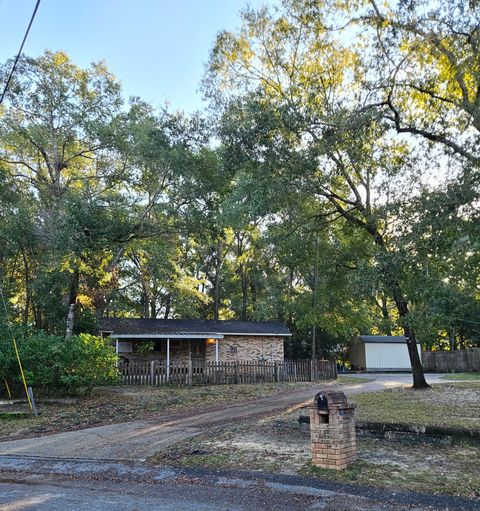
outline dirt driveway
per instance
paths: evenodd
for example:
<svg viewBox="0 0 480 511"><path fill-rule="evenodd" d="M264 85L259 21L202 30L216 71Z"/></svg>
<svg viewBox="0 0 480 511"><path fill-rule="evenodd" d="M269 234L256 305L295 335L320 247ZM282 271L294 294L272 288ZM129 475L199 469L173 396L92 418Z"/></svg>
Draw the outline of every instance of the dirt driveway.
<svg viewBox="0 0 480 511"><path fill-rule="evenodd" d="M296 406L310 399L321 388L321 384L307 384L297 388L265 398L204 409L192 414L163 417L152 420L135 421L91 428L75 431L0 443L0 455L33 456L69 459L119 460L141 461L161 449L180 441L200 434L211 428L219 428L223 425L253 417L267 415ZM368 375L373 381L341 386L347 395L363 392L371 392L397 386L411 385L411 375L407 374L389 375ZM438 375L428 375L427 380L432 383L440 381Z"/></svg>

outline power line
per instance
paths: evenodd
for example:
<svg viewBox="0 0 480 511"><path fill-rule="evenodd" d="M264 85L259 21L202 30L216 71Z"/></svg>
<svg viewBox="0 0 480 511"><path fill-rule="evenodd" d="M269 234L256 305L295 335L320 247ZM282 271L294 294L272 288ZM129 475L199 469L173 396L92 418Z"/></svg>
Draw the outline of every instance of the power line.
<svg viewBox="0 0 480 511"><path fill-rule="evenodd" d="M439 314L447 318L452 319L465 323L469 323L473 324L480 325L480 322L476 321L469 320L457 317L445 315Z"/></svg>
<svg viewBox="0 0 480 511"><path fill-rule="evenodd" d="M444 318L446 318L458 321L464 323L469 323L473 324L480 325L480 322L471 320L466 320L468 319L452 316L451 316L441 313L435 312L430 310L426 312Z"/></svg>
<svg viewBox="0 0 480 511"><path fill-rule="evenodd" d="M35 17L41 0L37 0L36 4L29 23L27 29L25 33L18 53L16 57L12 68L9 75L0 99L0 106L2 103L4 98L16 67L24 46L26 40Z"/></svg>

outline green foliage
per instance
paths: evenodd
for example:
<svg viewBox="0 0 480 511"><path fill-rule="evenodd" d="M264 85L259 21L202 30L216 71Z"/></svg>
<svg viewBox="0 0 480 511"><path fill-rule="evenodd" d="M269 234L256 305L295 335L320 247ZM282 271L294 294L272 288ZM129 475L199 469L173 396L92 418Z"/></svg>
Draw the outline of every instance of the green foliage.
<svg viewBox="0 0 480 511"><path fill-rule="evenodd" d="M342 352L352 337L360 333L387 334L412 330L426 347L464 348L480 342L479 307L480 102L478 10L456 0L441 8L436 2L408 3L392 0L383 3L286 0L277 8L245 9L239 31L219 34L203 86L215 113L212 118L157 109L137 97L125 103L118 83L102 62L82 70L62 52L46 52L38 58L22 57L0 115L0 279L7 312L4 321L63 336L68 318L73 320L72 333L94 333L97 319L101 315L276 320L287 323L294 335L286 344L288 356L327 356ZM0 76L10 71L10 64L0 68Z"/></svg>
<svg viewBox="0 0 480 511"><path fill-rule="evenodd" d="M17 329L15 334L20 357L27 383L42 393L63 393L71 395L81 392L87 392L95 386L114 383L117 377L115 352L109 341L89 334L82 334L73 337L66 341L60 337L47 334L45 332ZM0 341L0 373L16 391L20 392L22 381L11 337L7 329L3 334Z"/></svg>
<svg viewBox="0 0 480 511"><path fill-rule="evenodd" d="M478 11L452 1L444 11L433 1L405 9L404 2L385 2L380 8L372 2L311 2L285 1L279 9L246 9L239 31L219 34L211 58L204 88L223 114L220 129L227 164L242 169L233 197L247 215L264 217L270 230L288 237L286 257L277 268L289 275L288 300L279 301L283 310L288 301L290 325L299 330L315 325L333 338L349 337L357 328L379 334L402 330L411 338L416 330L425 345L441 342L447 330L459 348L477 340L478 326L472 318L478 311L478 238L479 163L478 152L479 128L478 89L478 27ZM275 238L275 256L286 241ZM316 244L321 255L311 249Z"/></svg>
<svg viewBox="0 0 480 511"><path fill-rule="evenodd" d="M154 351L155 345L156 344L152 341L148 341L148 342L139 343L136 348L137 353L148 353Z"/></svg>

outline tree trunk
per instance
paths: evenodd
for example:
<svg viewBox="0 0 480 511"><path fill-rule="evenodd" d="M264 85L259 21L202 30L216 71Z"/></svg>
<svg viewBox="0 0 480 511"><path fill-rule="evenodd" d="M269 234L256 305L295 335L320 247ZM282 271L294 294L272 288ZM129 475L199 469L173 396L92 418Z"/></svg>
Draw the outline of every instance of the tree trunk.
<svg viewBox="0 0 480 511"><path fill-rule="evenodd" d="M413 381L413 389L424 389L429 388L429 386L425 379L424 372L417 346L417 341L414 329L404 322L408 319L408 305L400 290L399 284L395 282L392 290L395 304L400 318L403 320L404 324L403 328L406 339L409 356L412 369Z"/></svg>
<svg viewBox="0 0 480 511"><path fill-rule="evenodd" d="M214 294L214 311L213 309L214 320L219 320L220 296L220 274L223 263L223 241L219 239L217 246L215 267L214 288L213 290Z"/></svg>
<svg viewBox="0 0 480 511"><path fill-rule="evenodd" d="M148 299L145 290L143 290L140 297L140 317L143 318L148 318Z"/></svg>
<svg viewBox="0 0 480 511"><path fill-rule="evenodd" d="M316 318L317 298L318 276L318 240L315 236L315 253L313 281L312 298L312 309L314 318L314 322L316 322ZM312 338L311 355L311 359L314 360L317 358L317 352L319 347L317 345L317 329L314 323L312 330Z"/></svg>
<svg viewBox="0 0 480 511"><path fill-rule="evenodd" d="M383 295L381 298L381 302L377 304L381 311L383 319L384 319L384 328L386 335L391 336L392 336L392 332L390 318L388 311L388 307L387 300Z"/></svg>
<svg viewBox="0 0 480 511"><path fill-rule="evenodd" d="M34 317L35 327L38 330L43 329L42 320L41 311L38 310L34 304L33 303L32 308Z"/></svg>
<svg viewBox="0 0 480 511"><path fill-rule="evenodd" d="M252 277L251 279L250 277L250 288L252 299L252 307L253 311L256 311L257 297L257 287L255 282Z"/></svg>
<svg viewBox="0 0 480 511"><path fill-rule="evenodd" d="M172 299L171 295L168 295L166 299L165 310L164 319L168 319L170 314Z"/></svg>
<svg viewBox="0 0 480 511"><path fill-rule="evenodd" d="M453 328L451 333L450 334L450 351L454 351L455 350L455 346L456 336L455 328Z"/></svg>
<svg viewBox="0 0 480 511"><path fill-rule="evenodd" d="M65 338L66 340L70 339L73 335L74 324L75 320L76 307L77 299L79 284L79 273L78 269L75 269L72 276L72 280L70 288L68 308L67 316L66 321L66 329Z"/></svg>
<svg viewBox="0 0 480 511"><path fill-rule="evenodd" d="M397 310L403 324L404 334L407 340L407 345L412 371L414 389L425 389L430 387L425 379L424 372L420 357L417 348L417 341L414 329L408 325L408 317L409 311L408 304L403 294L399 283L396 277L396 270L391 264L388 257L384 259L382 266L382 276L387 289L390 291ZM381 234L375 228L370 225L368 232L373 236L375 243L381 250L383 256L388 256L388 251L384 240Z"/></svg>
<svg viewBox="0 0 480 511"><path fill-rule="evenodd" d="M218 272L216 272L214 282L214 308L213 312L214 320L218 320L219 318L219 303L220 299L219 278Z"/></svg>
<svg viewBox="0 0 480 511"><path fill-rule="evenodd" d="M25 251L22 247L21 249L24 266L25 276L25 305L23 313L23 322L26 326L28 324L30 304L31 300L30 289L30 275L28 263Z"/></svg>
<svg viewBox="0 0 480 511"><path fill-rule="evenodd" d="M245 272L245 267L242 265L240 269L241 282L242 290L242 314L241 316L243 321L247 321L248 297L248 285L246 271Z"/></svg>
<svg viewBox="0 0 480 511"><path fill-rule="evenodd" d="M150 317L152 318L156 318L157 314L157 303L156 298L151 298L150 301Z"/></svg>
<svg viewBox="0 0 480 511"><path fill-rule="evenodd" d="M66 322L66 331L65 338L66 340L70 339L73 335L74 322L76 305L75 303L70 303L69 305Z"/></svg>
<svg viewBox="0 0 480 511"><path fill-rule="evenodd" d="M316 345L316 327L314 324L312 330L311 350L311 359L314 360L316 359L317 346Z"/></svg>

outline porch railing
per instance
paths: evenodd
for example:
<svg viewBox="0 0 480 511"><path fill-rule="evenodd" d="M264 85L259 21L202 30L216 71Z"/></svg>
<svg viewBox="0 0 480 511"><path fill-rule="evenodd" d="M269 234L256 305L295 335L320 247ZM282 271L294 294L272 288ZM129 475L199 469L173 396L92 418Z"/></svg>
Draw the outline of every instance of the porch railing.
<svg viewBox="0 0 480 511"><path fill-rule="evenodd" d="M270 382L304 382L335 379L337 375L335 362L324 360L287 360L279 362L259 361L209 362L192 360L184 363L173 362L168 365L164 362L152 361L141 361L120 362L118 368L120 376L120 383L128 385L156 385L173 384L182 385L205 384L246 384Z"/></svg>

